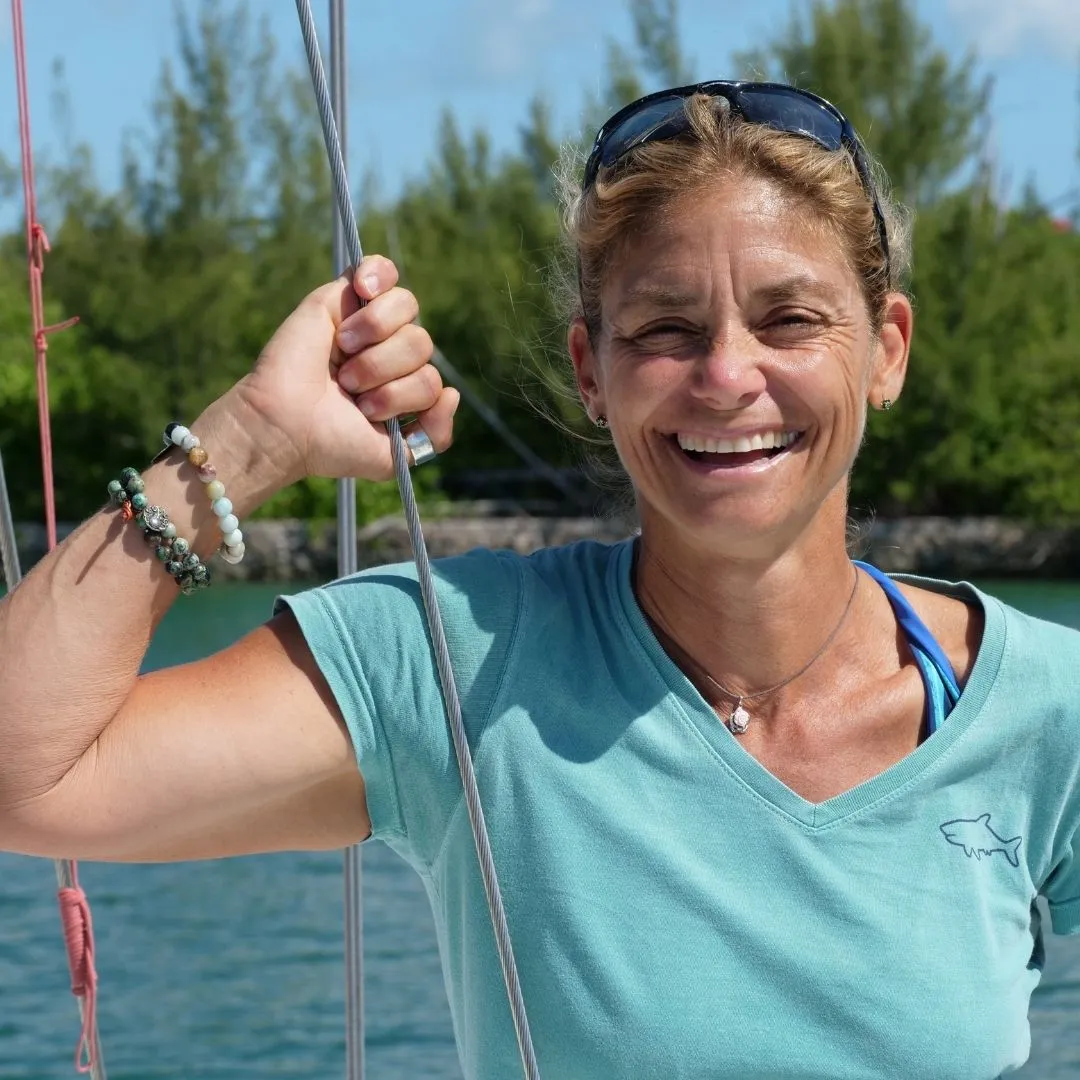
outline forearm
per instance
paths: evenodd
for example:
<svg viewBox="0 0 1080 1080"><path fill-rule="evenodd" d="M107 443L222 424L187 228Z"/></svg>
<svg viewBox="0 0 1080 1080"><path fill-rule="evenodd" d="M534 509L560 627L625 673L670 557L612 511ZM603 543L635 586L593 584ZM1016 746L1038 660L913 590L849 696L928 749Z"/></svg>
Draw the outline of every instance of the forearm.
<svg viewBox="0 0 1080 1080"><path fill-rule="evenodd" d="M0 833L5 812L47 793L87 752L131 693L153 632L180 591L134 523L124 522L118 509L108 507L91 518L44 559L0 605ZM241 522L283 482L258 444L246 407L235 393L217 401L190 427L202 440ZM142 472L149 501L166 509L178 532L207 561L222 539L200 479L178 451ZM116 473L129 462L116 462Z"/></svg>

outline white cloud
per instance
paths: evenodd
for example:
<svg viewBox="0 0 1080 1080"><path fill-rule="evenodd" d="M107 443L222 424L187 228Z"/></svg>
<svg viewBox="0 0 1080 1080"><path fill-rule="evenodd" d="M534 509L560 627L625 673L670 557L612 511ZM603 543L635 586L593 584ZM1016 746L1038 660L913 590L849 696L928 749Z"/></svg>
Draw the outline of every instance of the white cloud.
<svg viewBox="0 0 1080 1080"><path fill-rule="evenodd" d="M496 78L511 75L520 70L534 52L539 40L545 40L552 28L555 14L551 0L470 0L465 18L474 28L476 53L485 74Z"/></svg>
<svg viewBox="0 0 1080 1080"><path fill-rule="evenodd" d="M1038 48L1074 58L1080 50L1080 0L946 0L949 12L984 54L995 56L1010 55L1022 49Z"/></svg>

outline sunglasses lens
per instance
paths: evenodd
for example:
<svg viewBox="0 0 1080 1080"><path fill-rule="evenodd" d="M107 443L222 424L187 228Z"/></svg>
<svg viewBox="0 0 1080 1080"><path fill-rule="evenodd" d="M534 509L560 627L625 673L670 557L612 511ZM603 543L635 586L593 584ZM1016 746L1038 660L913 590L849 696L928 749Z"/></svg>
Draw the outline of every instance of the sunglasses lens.
<svg viewBox="0 0 1080 1080"><path fill-rule="evenodd" d="M823 105L811 98L795 92L762 87L744 89L739 93L738 106L746 120L788 133L809 137L828 150L838 150L842 147L842 120Z"/></svg>
<svg viewBox="0 0 1080 1080"><path fill-rule="evenodd" d="M659 98L628 116L605 136L602 143L599 165L609 166L634 147L647 140L660 128L683 113L685 101L683 97L674 95Z"/></svg>

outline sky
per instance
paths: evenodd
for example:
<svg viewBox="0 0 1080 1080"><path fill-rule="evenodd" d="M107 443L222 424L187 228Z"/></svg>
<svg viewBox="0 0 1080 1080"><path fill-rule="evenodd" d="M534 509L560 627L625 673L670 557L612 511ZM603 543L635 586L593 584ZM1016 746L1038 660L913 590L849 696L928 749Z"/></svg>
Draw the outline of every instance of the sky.
<svg viewBox="0 0 1080 1080"><path fill-rule="evenodd" d="M406 4L346 0L349 73L349 166L352 176L373 168L384 193L393 194L407 177L421 175L434 147L441 111L448 106L465 128L484 126L497 148L513 148L529 99L539 91L550 100L561 131L581 131L584 94L602 82L605 43L610 37L630 42L626 0L410 0ZM1044 200L1061 200L1080 185L1080 0L916 0L937 41L956 57L974 49L981 73L994 78L992 117L1004 191L1017 193L1026 177L1033 176ZM24 0L35 154L43 161L63 157L65 139L51 115L52 66L62 60L71 103L70 136L92 147L98 181L109 188L118 182L121 141L125 134L149 127L149 110L163 61L176 55L175 2L193 11L195 0ZM683 41L699 78L731 76L731 53L762 43L784 23L794 0L682 0L679 9ZM0 11L0 155L18 161L18 136L11 26L6 11ZM303 63L294 3L288 0L248 0L252 14L268 17L286 58ZM312 0L326 42L327 0ZM0 209L0 223L14 220L20 206L13 199Z"/></svg>

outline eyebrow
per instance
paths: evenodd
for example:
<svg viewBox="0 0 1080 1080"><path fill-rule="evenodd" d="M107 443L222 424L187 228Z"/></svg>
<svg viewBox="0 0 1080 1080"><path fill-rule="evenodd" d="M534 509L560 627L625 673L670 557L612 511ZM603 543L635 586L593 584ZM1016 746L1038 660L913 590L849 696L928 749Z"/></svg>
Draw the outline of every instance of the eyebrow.
<svg viewBox="0 0 1080 1080"><path fill-rule="evenodd" d="M627 290L618 306L619 311L645 305L671 310L684 310L700 306L703 302L699 292L683 289L676 285L646 280L636 283ZM754 291L753 298L758 303L777 304L809 297L833 303L839 302L841 291L835 285L808 274L798 274L766 285Z"/></svg>
<svg viewBox="0 0 1080 1080"><path fill-rule="evenodd" d="M684 309L699 306L702 301L699 293L695 291L688 291L675 286L656 282L644 281L631 286L623 296L618 306L619 310L645 305L671 309Z"/></svg>
<svg viewBox="0 0 1080 1080"><path fill-rule="evenodd" d="M771 304L782 303L808 296L835 303L839 300L840 290L834 285L812 276L800 274L762 287L754 292L754 299Z"/></svg>

